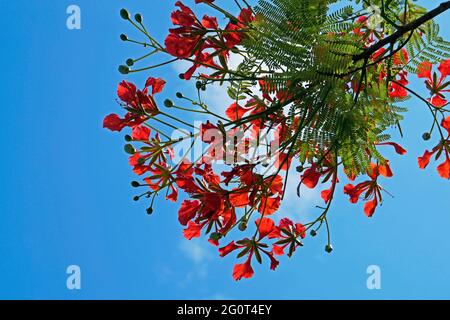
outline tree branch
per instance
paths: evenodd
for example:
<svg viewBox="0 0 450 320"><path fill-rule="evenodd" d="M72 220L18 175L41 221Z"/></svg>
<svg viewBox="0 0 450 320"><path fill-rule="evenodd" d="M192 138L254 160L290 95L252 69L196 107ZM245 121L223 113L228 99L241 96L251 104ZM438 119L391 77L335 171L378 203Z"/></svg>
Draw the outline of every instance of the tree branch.
<svg viewBox="0 0 450 320"><path fill-rule="evenodd" d="M371 57L377 51L387 45L391 43L395 43L398 39L402 37L407 33L412 31L418 28L425 23L446 11L450 9L450 1L445 1L447 2L442 3L436 8L430 11L414 21L402 27L391 35L381 40L374 45L368 48L360 54L354 56L353 60L356 61L367 59Z"/></svg>

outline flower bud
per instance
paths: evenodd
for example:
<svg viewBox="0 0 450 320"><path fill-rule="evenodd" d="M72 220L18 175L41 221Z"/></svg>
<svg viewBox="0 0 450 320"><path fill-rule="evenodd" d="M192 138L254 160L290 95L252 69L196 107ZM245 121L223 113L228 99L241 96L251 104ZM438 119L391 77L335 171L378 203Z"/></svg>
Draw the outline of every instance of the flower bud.
<svg viewBox="0 0 450 320"><path fill-rule="evenodd" d="M241 231L245 231L247 228L247 223L245 222L241 222L238 227L239 230Z"/></svg>
<svg viewBox="0 0 450 320"><path fill-rule="evenodd" d="M134 198L133 196L133 201L139 201L140 197L139 196L135 196Z"/></svg>
<svg viewBox="0 0 450 320"><path fill-rule="evenodd" d="M125 20L129 20L130 18L129 12L125 9L124 8L120 10L120 14L121 18Z"/></svg>
<svg viewBox="0 0 450 320"><path fill-rule="evenodd" d="M427 132L422 135L423 140L427 141L430 140L431 136L431 134Z"/></svg>
<svg viewBox="0 0 450 320"><path fill-rule="evenodd" d="M122 65L120 65L118 69L118 71L122 74L128 74L130 70L128 66Z"/></svg>
<svg viewBox="0 0 450 320"><path fill-rule="evenodd" d="M167 98L164 102L165 107L170 108L174 106L173 102L171 101L173 100L168 99Z"/></svg>
<svg viewBox="0 0 450 320"><path fill-rule="evenodd" d="M183 99L183 94L181 92L177 92L176 94L177 98L181 99L182 97Z"/></svg>
<svg viewBox="0 0 450 320"><path fill-rule="evenodd" d="M127 41L128 39L127 35L123 34L122 35L121 33L120 38L122 41Z"/></svg>
<svg viewBox="0 0 450 320"><path fill-rule="evenodd" d="M127 66L133 66L134 64L134 60L130 58L131 59L127 59L126 62Z"/></svg>
<svg viewBox="0 0 450 320"><path fill-rule="evenodd" d="M150 207L146 209L147 214L150 215L153 213L153 209L154 208Z"/></svg>
<svg viewBox="0 0 450 320"><path fill-rule="evenodd" d="M304 169L303 165L300 165L296 167L296 171L300 173L304 170Z"/></svg>
<svg viewBox="0 0 450 320"><path fill-rule="evenodd" d="M125 141L129 142L133 140L131 136L129 135L125 135L124 140L125 138Z"/></svg>
<svg viewBox="0 0 450 320"><path fill-rule="evenodd" d="M317 231L315 230L311 230L310 233L311 236L314 237L317 235Z"/></svg>
<svg viewBox="0 0 450 320"><path fill-rule="evenodd" d="M185 78L185 74L181 73L180 72L179 77L182 81L183 80L185 79L184 76Z"/></svg>
<svg viewBox="0 0 450 320"><path fill-rule="evenodd" d="M135 188L140 186L140 183L136 181L132 181L131 184L132 187L136 187Z"/></svg>
<svg viewBox="0 0 450 320"><path fill-rule="evenodd" d="M202 82L201 81L197 81L196 83L196 87L199 91L202 87Z"/></svg>
<svg viewBox="0 0 450 320"><path fill-rule="evenodd" d="M327 244L325 248L325 250L327 253L331 253L333 250L333 248L331 244Z"/></svg>
<svg viewBox="0 0 450 320"><path fill-rule="evenodd" d="M136 22L141 23L142 23L143 19L141 13L140 15L139 13L134 16L134 17L136 21Z"/></svg>

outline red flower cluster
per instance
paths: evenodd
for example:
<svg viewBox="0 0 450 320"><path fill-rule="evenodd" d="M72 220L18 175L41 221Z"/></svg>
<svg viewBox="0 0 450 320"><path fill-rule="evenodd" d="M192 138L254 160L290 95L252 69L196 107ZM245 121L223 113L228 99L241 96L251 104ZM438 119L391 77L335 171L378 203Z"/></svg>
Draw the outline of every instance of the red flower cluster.
<svg viewBox="0 0 450 320"><path fill-rule="evenodd" d="M158 114L158 109L154 99L154 95L162 91L166 83L164 80L150 77L147 80L143 90L137 90L136 86L133 83L122 81L118 86L117 92L118 96L124 104L123 106L127 112L124 118L120 118L117 114L111 114L105 117L103 123L103 127L115 131L120 131L125 127L133 128L139 125L153 115ZM151 88L151 93L149 93L149 88Z"/></svg>
<svg viewBox="0 0 450 320"><path fill-rule="evenodd" d="M222 67L215 63L214 57L221 55L224 59L228 56L229 50L241 43L243 36L241 30L254 20L250 9L243 9L235 22L230 22L219 37L216 33L221 32L216 18L205 15L200 21L194 12L180 1L175 3L180 9L172 13L172 23L178 28L172 28L165 41L166 50L171 55L181 59L187 59L193 62L193 66L186 71L183 75L184 79L189 80L197 69L201 67L213 68L219 71ZM196 1L196 3L206 2L211 3L214 1ZM205 52L209 49L212 49L212 53Z"/></svg>
<svg viewBox="0 0 450 320"><path fill-rule="evenodd" d="M450 179L450 117L445 118L447 119L442 120L441 125L447 132L447 137L443 139L430 151L426 150L423 156L419 157L418 160L419 167L424 170L428 166L432 156L435 155L435 160L437 160L443 155L445 155L445 159L443 163L442 163L436 168L440 176L445 179Z"/></svg>
<svg viewBox="0 0 450 320"><path fill-rule="evenodd" d="M178 210L178 221L182 225L184 237L189 240L205 234L223 257L238 250L237 257L244 259L233 267L233 278L237 280L253 277L253 260L262 263L264 258L274 271L279 264L278 257L286 254L289 258L301 247L308 231L313 237L324 223L327 229L328 238L327 252L331 251L327 214L335 196L341 168L351 182L344 186L343 191L354 205L362 199L366 216L371 217L383 200L383 192L388 192L379 184L381 177L389 178L393 176L389 160L384 160L376 148L384 146L393 147L396 153L403 155L407 151L397 143L386 142L385 127L394 124L399 115L389 113L397 107L393 104L408 97L410 91L406 66L410 64L407 50L401 48L395 52L381 48L370 57L366 57L364 67L342 74L346 98L357 108L359 95L366 93L368 104L332 126L325 126L321 123L328 112L321 112L327 108L340 115L338 105L343 101L339 95L327 97L323 104L315 106L308 97L308 89L319 92L322 88L321 83L309 83L298 80L285 80L277 75L290 70L275 71L266 70L265 60L246 61L252 69L231 71L227 66L229 55L239 49L239 53L245 53L244 41L248 30L258 27L255 15L251 8L243 8L236 18L217 6L213 0L194 0L197 4L204 3L224 14L227 20L225 27L220 28L217 18L204 15L200 20L193 11L179 0L175 4L178 8L170 15L174 28L170 29L163 46L143 31L150 39L155 52L163 52L175 57L158 67L179 59L191 62L192 66L181 77L189 81L200 67L215 69L211 75L200 75L197 87L202 89L215 81L248 82L242 91L230 86L229 92L238 91L237 98L225 111L226 118L209 110L199 95L198 101L177 93L178 100L192 102L193 112L221 118L216 122L207 121L198 126L192 126L183 119L159 109L154 96L162 91L166 83L163 79L148 78L143 89L139 89L132 83L123 80L116 89L121 105L126 112L123 118L114 113L104 117L103 126L113 131L120 131L126 127L131 129L125 151L130 154L129 163L143 182L132 182L133 187L145 187L147 192L135 198L155 196L164 192L166 199L176 202L180 190L188 195ZM447 101L444 93L449 92L450 60L443 60L438 67L439 77L429 62L419 64L417 76L424 79L430 93L429 106L442 138L437 145L418 159L420 168L426 168L434 155L436 160L446 157L437 169L441 178L450 179L450 117L445 118ZM301 174L297 192L303 185L311 189L326 185L320 194L326 206L316 220L305 224L295 223L287 218L276 219L275 213L279 210L286 186L289 170L293 161L299 161L296 171ZM360 47L368 48L387 36L381 30L370 26L368 17L364 16L357 19L354 30L349 32ZM206 148L194 163L186 160L176 164L173 149L176 144L189 138ZM355 156L352 148L346 149L340 135L346 137L346 129L359 133L364 145ZM254 228L252 237L240 237L221 247L221 242L236 226L241 231ZM175 140L161 128L177 129L180 124L190 126L196 131ZM218 174L213 165L218 161L232 158L232 164L225 162L230 168ZM263 156L250 156L250 146L254 141L265 150ZM164 106L179 110L191 110L167 100ZM362 182L354 183L358 174L368 175ZM266 170L272 159L275 173ZM320 132L320 139L304 138ZM151 119L158 122L154 127L146 122ZM130 20L127 12L124 8L123 19ZM129 67L144 57L126 63ZM370 163L369 168L361 168L361 163ZM260 93L255 92L253 85L259 85ZM138 14L135 20L143 26ZM439 127L438 116L443 118ZM328 34L332 38L340 35Z"/></svg>
<svg viewBox="0 0 450 320"><path fill-rule="evenodd" d="M436 72L432 73L432 64L428 62L422 62L418 67L418 77L426 79L425 83L428 90L430 91L431 97L429 101L433 106L437 108L442 108L449 102L445 99L444 92L450 92L450 90L446 89L450 83L445 81L448 75L450 75L450 60L443 60L438 67L440 74L439 80Z"/></svg>

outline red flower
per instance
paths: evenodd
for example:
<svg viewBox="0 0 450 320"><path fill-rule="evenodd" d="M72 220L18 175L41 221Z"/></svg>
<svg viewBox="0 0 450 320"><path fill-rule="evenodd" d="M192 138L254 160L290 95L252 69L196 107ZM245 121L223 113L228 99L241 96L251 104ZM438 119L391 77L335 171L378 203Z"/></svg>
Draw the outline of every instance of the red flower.
<svg viewBox="0 0 450 320"><path fill-rule="evenodd" d="M236 264L233 269L233 278L237 281L242 279L243 278L250 278L253 276L254 272L253 267L252 269L251 262L252 254L249 254L247 260L242 264Z"/></svg>
<svg viewBox="0 0 450 320"><path fill-rule="evenodd" d="M299 223L295 224L288 218L284 218L280 220L278 227L269 234L269 238L276 238L280 240L273 244L273 253L277 255L284 255L284 249L289 245L289 250L288 254L289 258L295 251L297 247L304 245L297 239L299 238L304 239L306 236L306 230L305 226Z"/></svg>
<svg viewBox="0 0 450 320"><path fill-rule="evenodd" d="M399 73L400 79L396 80L396 82L391 82L389 86L389 97L394 98L400 98L400 99L404 98L408 96L408 92L404 87L408 85L409 81L407 79L407 72L405 71L401 71L403 72Z"/></svg>
<svg viewBox="0 0 450 320"><path fill-rule="evenodd" d="M450 75L450 59L442 61L438 67L438 69L441 74L439 80L435 71L432 75L432 69L433 67L431 63L426 61L419 64L417 71L418 78L424 78L426 79L425 83L427 88L430 92L431 96L428 100L433 106L437 108L441 108L446 105L448 101L445 98L443 92L450 92L450 90L446 89L448 87L449 83L445 81L448 75Z"/></svg>
<svg viewBox="0 0 450 320"><path fill-rule="evenodd" d="M233 240L232 242L225 246L226 247L219 248L219 253L221 257L223 257L227 255L237 249L241 248L243 246L237 246Z"/></svg>
<svg viewBox="0 0 450 320"><path fill-rule="evenodd" d="M229 106L226 110L226 115L230 120L235 121L242 118L249 110L249 109L243 107L238 104L238 103L235 102Z"/></svg>
<svg viewBox="0 0 450 320"><path fill-rule="evenodd" d="M126 81L122 81L118 86L117 93L118 97L124 102L128 104L132 104L135 102L137 89L136 90L136 86L132 83Z"/></svg>
<svg viewBox="0 0 450 320"><path fill-rule="evenodd" d="M193 55L193 51L198 42L199 38L189 38L183 37L177 34L169 34L165 41L165 44L167 52L172 55L179 58L188 58Z"/></svg>
<svg viewBox="0 0 450 320"><path fill-rule="evenodd" d="M418 162L419 166L421 169L425 169L428 165L430 161L431 157L437 150L431 152L427 150L426 150L422 157L418 157Z"/></svg>
<svg viewBox="0 0 450 320"><path fill-rule="evenodd" d="M187 228L183 230L183 234L186 239L189 240L194 239L192 238L197 238L201 236L201 229L203 228L203 224L199 224L192 222L194 221L190 221L188 222L188 226Z"/></svg>
<svg viewBox="0 0 450 320"><path fill-rule="evenodd" d="M124 118L120 118L117 114L111 114L105 117L103 123L103 127L109 129L113 131L120 131L125 127L130 127L132 128L139 125L144 121L145 121L145 117L141 116L141 115L130 112L128 112L125 116Z"/></svg>
<svg viewBox="0 0 450 320"><path fill-rule="evenodd" d="M186 80L190 80L192 76L197 69L201 67L207 67L205 68L211 67L220 68L214 61L212 55L208 53L204 53L200 51L198 51L194 60L194 63L192 67L187 70L184 74L183 78Z"/></svg>
<svg viewBox="0 0 450 320"><path fill-rule="evenodd" d="M350 196L350 203L357 203L361 195L364 193L364 199L366 202L364 209L365 214L371 218L375 211L378 204L382 199L381 191L383 190L378 184L378 179L379 175L383 175L388 177L392 176L392 172L389 167L389 164L387 163L383 165L377 165L372 163L371 168L368 172L368 176L372 179L358 184L356 186L352 184L347 184L344 188L344 193Z"/></svg>
<svg viewBox="0 0 450 320"><path fill-rule="evenodd" d="M323 202L327 203L331 200L332 192L332 188L329 189L321 191L321 198L325 201Z"/></svg>
<svg viewBox="0 0 450 320"><path fill-rule="evenodd" d="M140 126L135 126L132 130L132 138L135 140L142 140L146 141L149 140L150 134L150 130L149 128L145 126L139 125Z"/></svg>
<svg viewBox="0 0 450 320"><path fill-rule="evenodd" d="M375 144L381 146L386 145L393 146L397 154L398 153L400 155L404 155L408 152L403 147L398 144L394 142L385 142L381 143L377 143Z"/></svg>
<svg viewBox="0 0 450 320"><path fill-rule="evenodd" d="M207 29L218 29L217 19L213 17L204 16L201 22L198 19L192 10L179 1L174 4L180 8L180 9L173 12L171 18L173 24L179 26L178 28L170 29L170 33L166 39L165 42L166 49L169 54L182 59L186 59L196 54L197 56L196 60L208 60L202 50L208 46L215 47L215 45L211 43L206 44L204 38L207 32ZM195 70L189 69L190 75L185 79L189 79L192 74ZM197 66L199 61L193 64Z"/></svg>
<svg viewBox="0 0 450 320"><path fill-rule="evenodd" d="M312 164L311 167L306 170L305 171L302 177L302 183L306 186L311 189L314 189L317 185L322 174L319 170L318 166L316 164Z"/></svg>
<svg viewBox="0 0 450 320"><path fill-rule="evenodd" d="M118 131L120 132L126 125L126 123L123 118L122 120L117 114L110 114L104 118L103 125L104 128L107 128L111 130L112 131Z"/></svg>
<svg viewBox="0 0 450 320"><path fill-rule="evenodd" d="M182 203L178 213L178 219L181 224L185 226L189 223L188 222L194 218L200 207L200 202L196 200L195 201L185 200Z"/></svg>
<svg viewBox="0 0 450 320"><path fill-rule="evenodd" d="M437 167L437 170L440 176L445 179L450 179L450 158L447 154L445 161Z"/></svg>
<svg viewBox="0 0 450 320"><path fill-rule="evenodd" d="M266 250L267 245L260 241L277 230L273 221L267 218L256 219L255 223L257 227L258 236L254 240L246 239L241 240L236 243L233 241L224 247L220 248L219 249L220 256L223 257L236 250L242 249L240 256L247 256L247 257L244 263L235 265L233 271L233 277L236 281L245 278L251 278L254 272L251 266L251 260L254 255L261 264L261 252L265 254L270 260L270 269L275 270L279 263L274 257L272 252Z"/></svg>
<svg viewBox="0 0 450 320"><path fill-rule="evenodd" d="M441 155L444 154L445 158L444 162L440 164L437 168L437 170L440 176L445 179L450 179L450 151L449 153L450 147L450 116L441 122L441 126L448 132L448 136L440 141L431 151L426 150L422 156L418 158L418 163L420 168L424 169L428 166L432 156L436 154L435 160L438 160Z"/></svg>
<svg viewBox="0 0 450 320"><path fill-rule="evenodd" d="M226 40L226 45L228 48L232 48L240 44L244 38L245 34L239 31L255 20L252 10L248 8L244 8L240 13L236 23L235 21L228 23L225 29L227 31L223 36Z"/></svg>
<svg viewBox="0 0 450 320"><path fill-rule="evenodd" d="M138 111L143 110L147 113L151 115L155 114L159 111L154 100L153 95L157 93L161 92L165 85L165 81L161 79L148 78L146 82L145 88L142 90L137 90L135 85L126 81L122 81L118 86L117 93L120 99L125 103L127 108L129 109ZM148 88L152 86L152 93L150 96L148 93Z"/></svg>
<svg viewBox="0 0 450 320"><path fill-rule="evenodd" d="M163 89L166 83L167 82L162 79L158 78L149 77L146 82L145 88L150 87L152 88L152 95L162 92Z"/></svg>
<svg viewBox="0 0 450 320"><path fill-rule="evenodd" d="M249 196L247 192L232 192L231 194L230 192L229 198L230 204L235 207L244 207L250 203L249 198Z"/></svg>
<svg viewBox="0 0 450 320"><path fill-rule="evenodd" d="M276 212L279 208L281 203L281 199L280 197L270 198L266 197L262 197L258 210L261 214L268 215L270 215Z"/></svg>

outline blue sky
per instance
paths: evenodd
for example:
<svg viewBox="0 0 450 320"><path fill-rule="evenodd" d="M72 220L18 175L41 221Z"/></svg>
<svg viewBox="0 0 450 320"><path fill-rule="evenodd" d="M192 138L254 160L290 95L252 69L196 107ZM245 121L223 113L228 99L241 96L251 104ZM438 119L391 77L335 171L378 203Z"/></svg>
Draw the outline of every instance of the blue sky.
<svg viewBox="0 0 450 320"><path fill-rule="evenodd" d="M221 259L205 239L188 242L183 239L177 219L177 205L158 199L153 217L145 214L146 204L131 201L135 191L128 184L134 179L123 151L123 136L101 129L104 115L119 110L115 100L115 87L123 79L116 67L129 57L139 56L142 49L121 43L119 33L131 33L132 28L117 16L121 7L142 12L152 33L159 39L165 38L174 1L62 1L18 1L0 2L3 49L0 53L2 63L1 88L3 122L0 128L0 140L3 151L0 163L0 298L112 299L203 299L226 298L243 299L382 298L450 298L450 240L447 235L450 227L449 182L439 178L433 167L426 171L417 169L416 158L435 141L424 143L420 137L432 122L425 107L414 99L407 103L410 110L403 125L406 136L401 142L410 153L402 158L391 155L395 178L383 183L396 199L387 199L372 219L365 218L361 206L350 205L346 196L339 196L330 217L335 251L330 256L323 251L326 240L323 234L306 241L306 245L290 262L283 258L277 272L269 271L267 266L255 266L256 274L253 279L236 283L230 277L234 258ZM169 67L151 73L132 76L130 80L140 83L149 75L160 76L168 81L166 93L172 95L186 85L177 79L177 71ZM66 7L75 3L81 8L82 30L66 29ZM82 290L66 289L66 267L73 264L80 265ZM379 265L382 273L382 290L368 290L366 268L370 265ZM297 212L297 199L289 199L287 214L300 217L306 212ZM438 20L444 25L450 13ZM450 39L448 28L442 28L445 36ZM426 1L432 7L440 1ZM310 195L306 201L313 201L316 196Z"/></svg>

